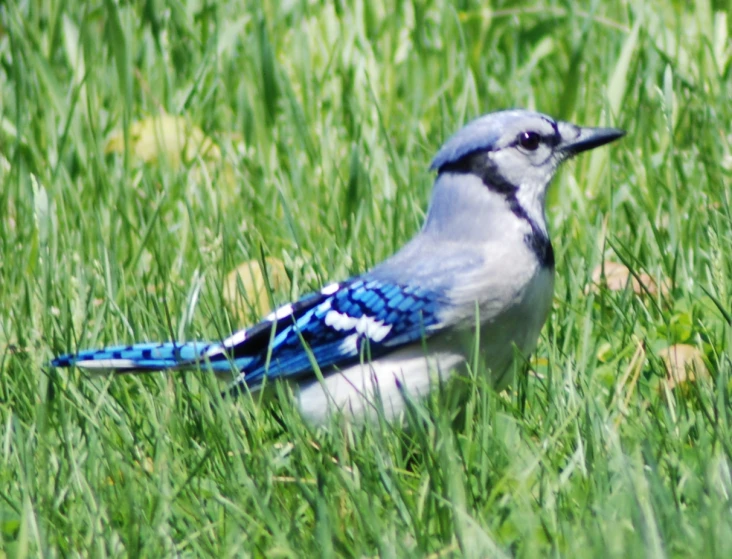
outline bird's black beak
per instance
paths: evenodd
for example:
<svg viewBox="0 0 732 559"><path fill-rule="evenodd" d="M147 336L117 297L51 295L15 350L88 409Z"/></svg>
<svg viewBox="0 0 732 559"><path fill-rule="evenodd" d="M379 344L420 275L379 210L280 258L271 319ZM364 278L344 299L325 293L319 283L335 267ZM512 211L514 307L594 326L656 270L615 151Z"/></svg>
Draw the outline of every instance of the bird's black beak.
<svg viewBox="0 0 732 559"><path fill-rule="evenodd" d="M563 122L559 124L559 129L562 139L558 149L568 158L579 153L596 148L616 140L627 134L624 130L613 128L585 127L580 127L567 123Z"/></svg>

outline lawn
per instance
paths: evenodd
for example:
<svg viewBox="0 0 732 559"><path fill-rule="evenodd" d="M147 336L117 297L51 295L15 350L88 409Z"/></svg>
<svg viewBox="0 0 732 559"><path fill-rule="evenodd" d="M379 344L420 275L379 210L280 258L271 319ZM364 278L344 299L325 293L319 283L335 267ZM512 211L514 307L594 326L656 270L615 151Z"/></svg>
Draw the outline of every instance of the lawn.
<svg viewBox="0 0 732 559"><path fill-rule="evenodd" d="M309 557L732 557L732 46L727 2L698 0L475 2L356 0L352 2L195 0L141 2L6 0L0 4L0 557ZM368 268L401 247L422 224L433 179L428 164L443 141L467 121L483 113L510 107L532 108L573 123L624 127L628 136L567 165L553 182L547 211L558 263L554 307L528 370L508 392L495 393L479 371L413 409L402 424L333 425L317 430L303 422L281 386L277 398L220 399L218 382L203 371L113 378L47 367L52 356L82 348L149 340L220 339L277 305Z"/></svg>

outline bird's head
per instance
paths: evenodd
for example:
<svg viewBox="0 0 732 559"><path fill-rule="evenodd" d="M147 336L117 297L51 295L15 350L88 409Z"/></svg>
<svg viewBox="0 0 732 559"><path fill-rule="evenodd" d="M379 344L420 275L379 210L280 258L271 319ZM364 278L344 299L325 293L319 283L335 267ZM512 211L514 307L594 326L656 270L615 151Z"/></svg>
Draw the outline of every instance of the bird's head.
<svg viewBox="0 0 732 559"><path fill-rule="evenodd" d="M540 113L523 110L507 110L488 114L471 122L450 138L443 146L433 160L431 168L439 172L476 173L489 188L521 198L543 200L546 188L560 163L581 152L601 146L623 136L626 132L613 128L580 127L567 122L557 121Z"/></svg>

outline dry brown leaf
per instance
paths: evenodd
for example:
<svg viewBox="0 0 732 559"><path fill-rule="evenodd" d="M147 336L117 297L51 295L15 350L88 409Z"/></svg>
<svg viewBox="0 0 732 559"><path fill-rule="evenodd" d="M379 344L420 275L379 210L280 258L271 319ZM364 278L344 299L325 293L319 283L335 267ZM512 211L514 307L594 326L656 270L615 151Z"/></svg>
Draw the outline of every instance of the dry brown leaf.
<svg viewBox="0 0 732 559"><path fill-rule="evenodd" d="M144 471L149 474L153 474L155 470L154 466L154 462L152 458L150 457L145 457L143 460L142 466Z"/></svg>
<svg viewBox="0 0 732 559"><path fill-rule="evenodd" d="M145 162L157 161L162 158L166 159L174 166L178 166L182 159L188 161L200 156L210 160L221 160L220 148L197 127L190 124L185 118L171 115L163 112L159 115L132 123L129 130L131 150L136 157ZM124 135L122 131L117 131L110 136L105 147L105 153L120 153L124 151Z"/></svg>
<svg viewBox="0 0 732 559"><path fill-rule="evenodd" d="M658 284L650 275L643 273L632 275L630 271L625 265L613 262L607 261L602 264L597 266L592 273L592 288L596 293L600 286L605 286L611 291L621 291L625 289L629 282L634 292L640 295L648 293L653 296L658 295ZM669 290L667 282L664 280L661 284L661 294L666 295Z"/></svg>
<svg viewBox="0 0 732 559"><path fill-rule="evenodd" d="M258 260L250 260L241 264L226 276L223 291L223 296L228 305L230 310L237 319L243 321L251 316L252 309L260 317L265 315L271 310L270 299L264 272ZM265 263L269 287L273 290L281 290L287 287L289 280L282 261L273 257L265 257Z"/></svg>
<svg viewBox="0 0 732 559"><path fill-rule="evenodd" d="M686 344L676 344L658 351L658 355L663 362L666 369L666 376L661 387L666 386L671 389L689 382L694 382L698 379L709 378L709 374L704 361L702 352L694 346Z"/></svg>

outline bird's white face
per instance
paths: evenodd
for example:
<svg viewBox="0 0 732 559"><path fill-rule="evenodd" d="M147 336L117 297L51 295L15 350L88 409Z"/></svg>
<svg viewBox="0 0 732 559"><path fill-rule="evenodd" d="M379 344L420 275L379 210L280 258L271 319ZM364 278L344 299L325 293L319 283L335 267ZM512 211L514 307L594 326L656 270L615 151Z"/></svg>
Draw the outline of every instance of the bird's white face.
<svg viewBox="0 0 732 559"><path fill-rule="evenodd" d="M520 119L514 119L507 123L494 147L485 153L493 172L494 180L506 183L514 188L516 198L522 207L531 218L542 230L546 229L543 210L546 190L559 164L567 157L561 149L563 138L558 124L549 118L540 116L533 116Z"/></svg>
<svg viewBox="0 0 732 559"><path fill-rule="evenodd" d="M513 121L505 128L499 139L487 153L495 166L495 170L511 184L519 187L531 185L544 188L563 158L558 147L563 143L557 123L548 119L536 117Z"/></svg>

